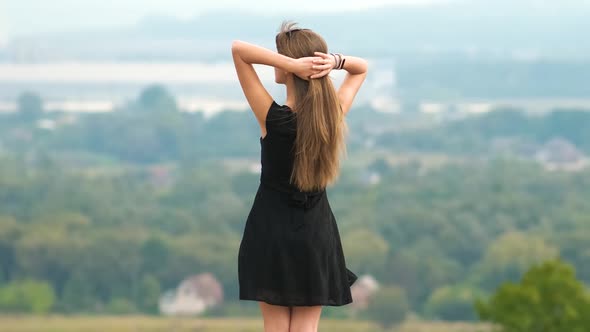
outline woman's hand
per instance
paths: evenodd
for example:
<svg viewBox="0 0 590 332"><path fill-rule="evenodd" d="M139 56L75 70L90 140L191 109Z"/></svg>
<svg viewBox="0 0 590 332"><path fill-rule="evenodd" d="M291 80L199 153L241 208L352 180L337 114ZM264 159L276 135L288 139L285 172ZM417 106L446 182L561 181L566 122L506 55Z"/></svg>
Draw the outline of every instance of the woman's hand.
<svg viewBox="0 0 590 332"><path fill-rule="evenodd" d="M329 74L335 65L335 58L331 55L320 52L315 52L316 56L310 57L305 57L294 59L294 63L292 73L301 78L305 80L321 78Z"/></svg>
<svg viewBox="0 0 590 332"><path fill-rule="evenodd" d="M324 76L328 75L335 66L336 65L334 56L325 53L319 52L314 52L314 54L320 58L313 61L314 65L313 68L318 72L310 77L313 79L316 78L320 78Z"/></svg>
<svg viewBox="0 0 590 332"><path fill-rule="evenodd" d="M316 77L313 77L321 71L314 68L316 64L316 61L320 61L322 57L303 57L301 58L293 59L292 68L290 71L291 72L300 78L305 80L309 80Z"/></svg>

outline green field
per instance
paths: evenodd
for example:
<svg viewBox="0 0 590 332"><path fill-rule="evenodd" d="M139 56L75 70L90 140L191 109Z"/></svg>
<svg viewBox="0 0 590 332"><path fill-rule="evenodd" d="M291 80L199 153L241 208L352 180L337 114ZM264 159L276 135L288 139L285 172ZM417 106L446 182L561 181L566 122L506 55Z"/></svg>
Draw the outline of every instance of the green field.
<svg viewBox="0 0 590 332"><path fill-rule="evenodd" d="M80 331L89 332L162 332L166 331L181 332L257 332L262 331L262 320L249 318L217 319L179 318L168 318L137 316L114 317L82 316L48 316L44 317L38 316L0 316L0 331L5 332L76 332ZM479 332L491 331L484 326L464 323L429 323L409 322L396 329L387 330L394 332ZM321 320L319 332L363 332L384 331L374 323L342 320Z"/></svg>

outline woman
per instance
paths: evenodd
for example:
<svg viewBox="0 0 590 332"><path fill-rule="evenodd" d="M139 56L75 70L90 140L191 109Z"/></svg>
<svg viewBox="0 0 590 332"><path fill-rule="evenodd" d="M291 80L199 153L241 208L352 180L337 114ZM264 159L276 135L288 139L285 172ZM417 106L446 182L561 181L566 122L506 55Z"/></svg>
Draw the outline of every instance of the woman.
<svg viewBox="0 0 590 332"><path fill-rule="evenodd" d="M239 251L238 265L240 299L258 301L263 315L265 332L308 332L317 331L322 306L340 306L352 302L350 287L357 277L346 266L337 226L324 189L335 180L338 174L340 154L344 151L345 116L366 76L367 62L360 58L328 53L327 44L321 36L311 30L297 28L291 23L284 23L276 38L277 52L241 41L235 41L232 46L233 59L241 86L261 129L261 157L262 167L261 182L248 217ZM269 65L275 68L275 82L286 86L286 99L283 105L277 104L261 83L253 64ZM334 69L343 69L348 72L342 84L336 92L328 75Z"/></svg>

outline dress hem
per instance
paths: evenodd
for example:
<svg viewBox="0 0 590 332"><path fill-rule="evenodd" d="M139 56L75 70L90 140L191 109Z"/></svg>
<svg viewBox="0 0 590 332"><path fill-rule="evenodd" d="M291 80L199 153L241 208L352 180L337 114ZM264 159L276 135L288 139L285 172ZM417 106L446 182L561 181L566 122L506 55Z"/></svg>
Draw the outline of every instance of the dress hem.
<svg viewBox="0 0 590 332"><path fill-rule="evenodd" d="M263 302L272 305L283 306L287 307L300 306L331 306L336 307L343 306L353 303L352 299L341 302L328 301L306 302L289 302L289 303L278 301L274 301L259 297L251 296L253 297L244 296L240 296L238 300L245 301L252 301Z"/></svg>

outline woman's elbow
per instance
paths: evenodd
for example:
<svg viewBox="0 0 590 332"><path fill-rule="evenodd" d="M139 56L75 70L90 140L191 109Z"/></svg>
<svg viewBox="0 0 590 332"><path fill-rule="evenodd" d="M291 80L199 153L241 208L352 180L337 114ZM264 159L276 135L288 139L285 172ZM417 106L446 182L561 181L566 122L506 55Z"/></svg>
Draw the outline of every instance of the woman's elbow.
<svg viewBox="0 0 590 332"><path fill-rule="evenodd" d="M361 72L365 74L365 76L368 70L369 65L367 60L361 58L360 65Z"/></svg>
<svg viewBox="0 0 590 332"><path fill-rule="evenodd" d="M239 40L234 40L232 43L231 47L232 53L238 53L241 48L243 44L243 42Z"/></svg>

